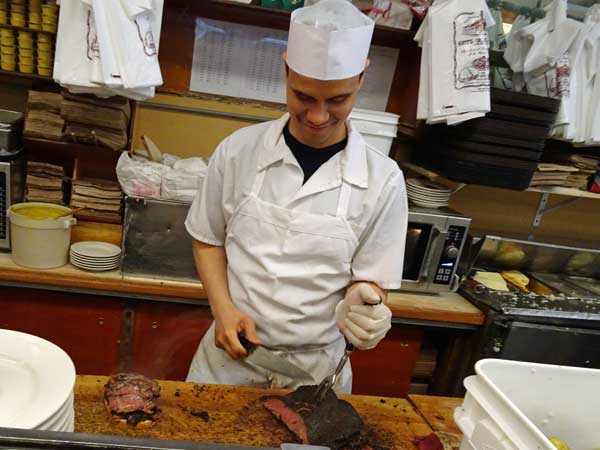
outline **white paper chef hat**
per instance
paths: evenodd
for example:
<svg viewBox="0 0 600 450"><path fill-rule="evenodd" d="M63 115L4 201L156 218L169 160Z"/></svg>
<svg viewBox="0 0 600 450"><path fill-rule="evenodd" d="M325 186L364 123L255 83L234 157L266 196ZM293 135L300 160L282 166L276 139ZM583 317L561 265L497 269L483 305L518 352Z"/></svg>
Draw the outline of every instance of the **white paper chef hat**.
<svg viewBox="0 0 600 450"><path fill-rule="evenodd" d="M322 0L313 5L293 10L291 17L286 58L287 65L294 71L307 77L323 80L333 80L349 78L359 74L364 70L368 54L374 27L374 22L346 0Z"/></svg>

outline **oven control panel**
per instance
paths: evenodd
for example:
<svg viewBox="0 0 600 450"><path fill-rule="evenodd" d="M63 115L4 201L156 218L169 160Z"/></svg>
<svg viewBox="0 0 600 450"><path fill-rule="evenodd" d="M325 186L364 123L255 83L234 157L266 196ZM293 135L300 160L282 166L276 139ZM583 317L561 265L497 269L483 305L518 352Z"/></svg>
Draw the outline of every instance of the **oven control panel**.
<svg viewBox="0 0 600 450"><path fill-rule="evenodd" d="M6 241L8 237L8 219L7 215L8 201L8 192L9 186L8 186L6 173L0 170L0 241Z"/></svg>
<svg viewBox="0 0 600 450"><path fill-rule="evenodd" d="M450 283L455 272L462 245L467 231L467 227L452 225L448 228L448 232L443 247L442 254L441 254L434 278L434 284L448 284Z"/></svg>

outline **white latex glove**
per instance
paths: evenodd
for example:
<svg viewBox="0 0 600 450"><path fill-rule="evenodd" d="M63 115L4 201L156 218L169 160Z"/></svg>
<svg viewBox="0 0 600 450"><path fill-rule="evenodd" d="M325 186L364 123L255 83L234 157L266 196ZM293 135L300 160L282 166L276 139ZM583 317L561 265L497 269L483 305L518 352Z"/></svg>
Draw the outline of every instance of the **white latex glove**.
<svg viewBox="0 0 600 450"><path fill-rule="evenodd" d="M365 350L373 348L384 338L391 326L391 320L392 314L389 308L383 304L381 298L373 288L367 283L358 283L358 285L350 289L343 300L339 302L336 308L336 320L339 328L348 340L358 349Z"/></svg>

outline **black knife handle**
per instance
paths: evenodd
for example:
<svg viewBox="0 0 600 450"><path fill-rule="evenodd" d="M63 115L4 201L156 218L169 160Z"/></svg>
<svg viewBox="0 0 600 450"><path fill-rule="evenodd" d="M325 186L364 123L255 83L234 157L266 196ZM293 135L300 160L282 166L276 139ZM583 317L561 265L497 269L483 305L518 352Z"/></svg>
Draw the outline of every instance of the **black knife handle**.
<svg viewBox="0 0 600 450"><path fill-rule="evenodd" d="M244 336L242 334L238 334L238 338L241 344L249 355L251 353L256 349L257 346L251 342Z"/></svg>

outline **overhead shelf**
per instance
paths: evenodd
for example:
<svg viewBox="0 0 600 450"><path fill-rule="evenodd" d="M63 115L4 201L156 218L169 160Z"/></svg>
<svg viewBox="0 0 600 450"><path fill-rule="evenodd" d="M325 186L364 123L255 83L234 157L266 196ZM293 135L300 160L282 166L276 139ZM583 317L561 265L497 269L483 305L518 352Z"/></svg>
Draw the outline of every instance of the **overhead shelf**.
<svg viewBox="0 0 600 450"><path fill-rule="evenodd" d="M210 0L195 3L189 0L171 0L170 4L175 6L188 14L196 14L203 17L219 20L224 20L237 23L285 30L289 29L290 11L276 8L268 8L252 4L247 4L229 0ZM372 39L374 44L388 47L399 48L408 43L416 44L413 40L416 30L404 30L376 25Z"/></svg>

